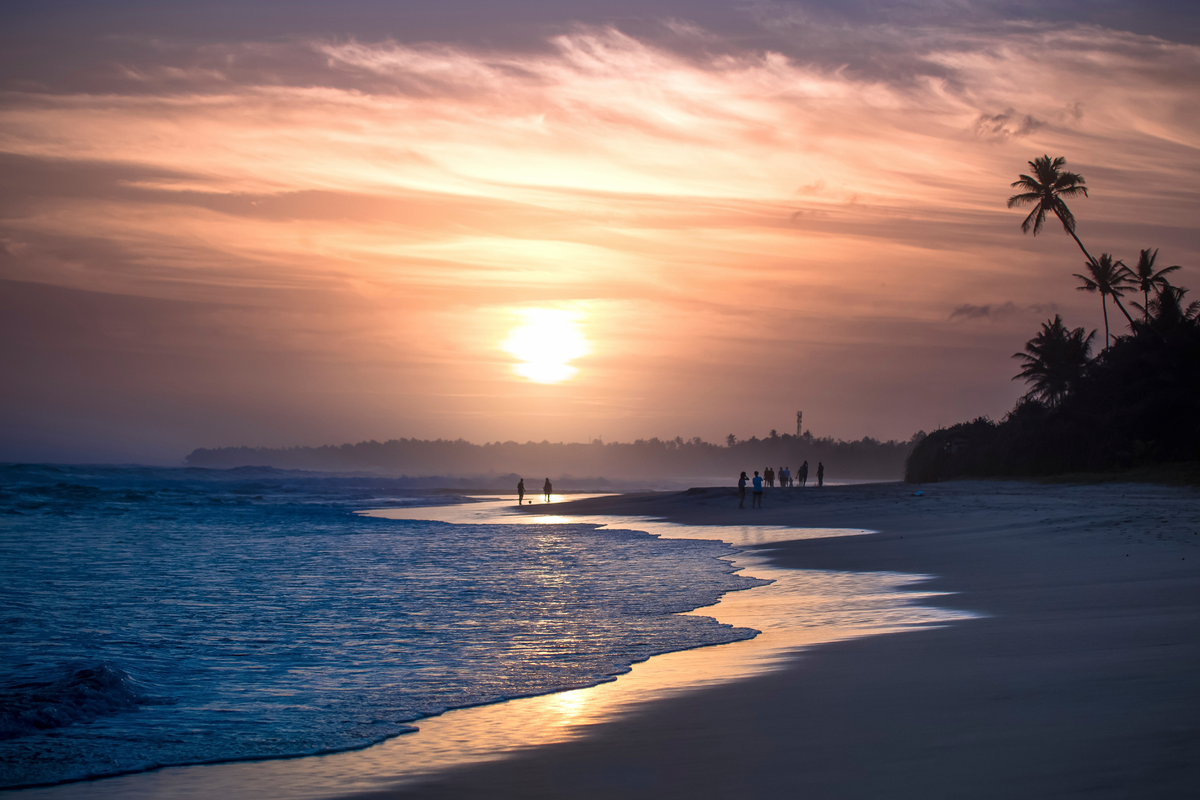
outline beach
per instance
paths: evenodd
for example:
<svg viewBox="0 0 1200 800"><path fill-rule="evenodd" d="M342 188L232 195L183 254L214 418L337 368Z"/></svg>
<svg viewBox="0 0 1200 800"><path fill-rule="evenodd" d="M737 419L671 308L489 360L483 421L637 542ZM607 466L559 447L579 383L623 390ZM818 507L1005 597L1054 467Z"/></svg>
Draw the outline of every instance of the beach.
<svg viewBox="0 0 1200 800"><path fill-rule="evenodd" d="M1195 797L1200 778L1200 507L1195 490L1142 484L1077 485L979 481L911 487L899 483L767 491L763 510L739 509L732 489L593 498L557 507L559 515L640 515L690 524L862 528L878 533L767 544L761 548L771 562L783 568L906 572L933 576L920 589L956 593L935 601L979 616L938 627L865 637L802 649L781 669L647 703L620 717L593 725L577 740L529 749L502 760L445 772L417 785L372 796L414 798L528 797L779 797L832 798Z"/></svg>

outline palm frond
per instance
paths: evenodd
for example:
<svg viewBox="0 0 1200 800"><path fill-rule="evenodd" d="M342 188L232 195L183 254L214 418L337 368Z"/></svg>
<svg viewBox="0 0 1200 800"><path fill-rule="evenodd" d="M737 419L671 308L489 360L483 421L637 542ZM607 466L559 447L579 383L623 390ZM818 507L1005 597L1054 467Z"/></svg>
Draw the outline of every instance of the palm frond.
<svg viewBox="0 0 1200 800"><path fill-rule="evenodd" d="M1076 197L1081 195L1087 198L1088 194L1088 191L1086 187L1078 185L1070 185L1072 186L1056 187L1056 193L1061 197Z"/></svg>
<svg viewBox="0 0 1200 800"><path fill-rule="evenodd" d="M1056 197L1052 208L1057 217L1058 216L1067 232L1072 233L1074 232L1076 225L1075 219L1072 213L1066 205L1066 204Z"/></svg>
<svg viewBox="0 0 1200 800"><path fill-rule="evenodd" d="M1028 232L1031 227L1035 236L1039 232L1044 223L1046 215L1045 207L1040 204L1033 209L1022 223L1021 228L1023 232Z"/></svg>
<svg viewBox="0 0 1200 800"><path fill-rule="evenodd" d="M1165 276L1183 268L1179 265L1173 265L1165 268L1153 274L1148 280L1152 285L1165 286L1169 284Z"/></svg>
<svg viewBox="0 0 1200 800"><path fill-rule="evenodd" d="M1021 194L1015 195L1009 198L1007 202L1007 207L1012 208L1016 206L1022 206L1031 203L1039 202L1042 198L1041 192L1032 191ZM1012 185L1016 187L1017 183Z"/></svg>

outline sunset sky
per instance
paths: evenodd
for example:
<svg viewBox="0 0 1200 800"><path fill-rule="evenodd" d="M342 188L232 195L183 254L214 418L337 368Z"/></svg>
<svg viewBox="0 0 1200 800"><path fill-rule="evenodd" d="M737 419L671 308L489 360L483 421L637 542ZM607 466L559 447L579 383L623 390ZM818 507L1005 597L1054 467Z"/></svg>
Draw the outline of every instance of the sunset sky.
<svg viewBox="0 0 1200 800"><path fill-rule="evenodd" d="M1087 248L1135 263L1139 248L1160 248L1159 265L1183 264L1177 283L1200 289L1200 14L1181 2L594 2L43 2L0 12L0 460L177 462L194 447L310 445L402 437L569 441L701 436L711 441L794 430L796 409L816 436L898 438L982 415L1000 418L1023 391L1012 356L1049 316L1103 331L1099 297L1075 290L1084 259L1056 220L1035 238L1019 231L1023 211L1005 209L1011 183L1036 155L1061 155L1086 178L1092 197L1070 202Z"/></svg>

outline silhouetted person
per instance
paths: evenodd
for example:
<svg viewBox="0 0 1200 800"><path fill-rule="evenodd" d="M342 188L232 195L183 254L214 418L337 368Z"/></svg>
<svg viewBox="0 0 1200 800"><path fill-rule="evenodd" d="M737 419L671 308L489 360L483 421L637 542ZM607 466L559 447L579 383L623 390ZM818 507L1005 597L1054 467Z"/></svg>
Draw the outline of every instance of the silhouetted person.
<svg viewBox="0 0 1200 800"><path fill-rule="evenodd" d="M518 498L518 504L521 505L525 494L525 488L523 478L520 478L517 486Z"/></svg>
<svg viewBox="0 0 1200 800"><path fill-rule="evenodd" d="M753 477L752 504L752 508L757 507L761 508L763 492L763 479L756 470Z"/></svg>
<svg viewBox="0 0 1200 800"><path fill-rule="evenodd" d="M823 486L824 470L823 463L819 462L817 469L817 484L819 488Z"/></svg>
<svg viewBox="0 0 1200 800"><path fill-rule="evenodd" d="M739 508L744 508L744 502L746 491L747 475L745 471L742 471L738 480Z"/></svg>
<svg viewBox="0 0 1200 800"><path fill-rule="evenodd" d="M774 487L775 473L769 466L764 469L764 478L768 487Z"/></svg>
<svg viewBox="0 0 1200 800"><path fill-rule="evenodd" d="M549 503L551 498L551 494L553 490L552 485L549 479L547 478L544 483L543 490L545 497L545 502Z"/></svg>
<svg viewBox="0 0 1200 800"><path fill-rule="evenodd" d="M790 486L790 471L787 466L780 469L780 487L786 488Z"/></svg>
<svg viewBox="0 0 1200 800"><path fill-rule="evenodd" d="M809 470L808 462L804 461L802 465L799 469L799 475L802 487L806 486Z"/></svg>

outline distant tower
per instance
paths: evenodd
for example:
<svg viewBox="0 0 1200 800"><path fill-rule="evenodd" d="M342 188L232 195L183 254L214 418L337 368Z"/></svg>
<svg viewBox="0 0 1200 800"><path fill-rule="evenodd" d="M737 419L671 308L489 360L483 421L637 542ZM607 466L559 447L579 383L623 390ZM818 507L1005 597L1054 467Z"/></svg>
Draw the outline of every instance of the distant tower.
<svg viewBox="0 0 1200 800"><path fill-rule="evenodd" d="M797 423L796 434L797 438L802 436L802 411L796 411L796 419Z"/></svg>

